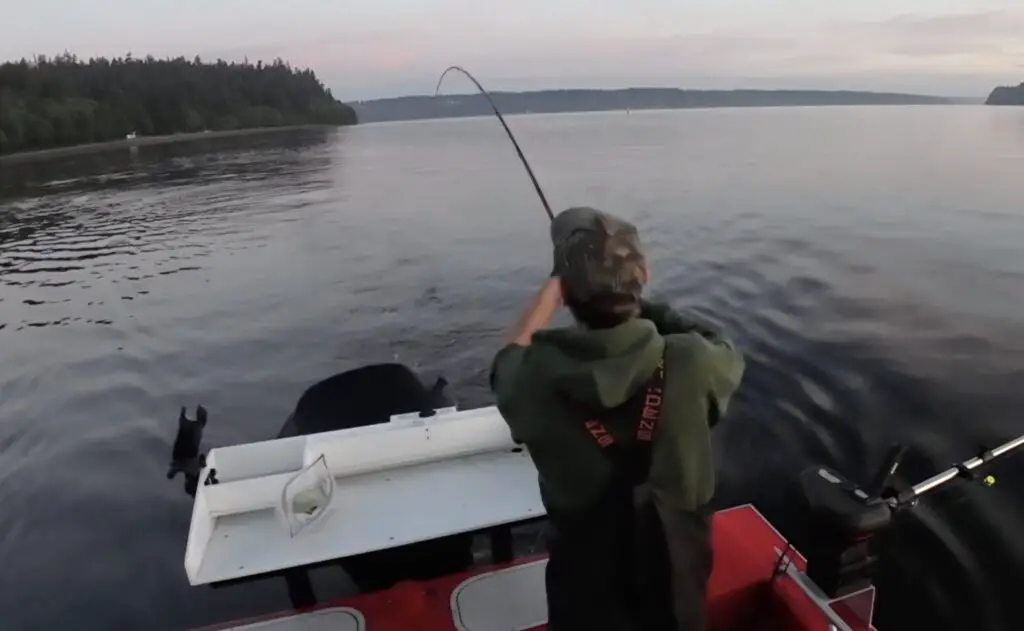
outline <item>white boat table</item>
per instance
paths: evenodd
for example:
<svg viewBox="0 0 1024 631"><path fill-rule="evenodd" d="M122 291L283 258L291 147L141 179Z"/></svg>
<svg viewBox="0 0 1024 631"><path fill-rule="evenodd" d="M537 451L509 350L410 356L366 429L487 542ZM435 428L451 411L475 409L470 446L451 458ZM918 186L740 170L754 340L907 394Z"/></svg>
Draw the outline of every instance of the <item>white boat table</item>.
<svg viewBox="0 0 1024 631"><path fill-rule="evenodd" d="M421 420L416 414L400 416L385 424L213 449L200 479L215 469L217 483L197 487L185 563L190 584L196 585L225 581L338 559L363 553L544 517L535 468L527 453L514 443L496 407L462 411L443 410L433 417ZM320 517L293 536L277 511L286 482L322 456L334 481L333 492Z"/></svg>

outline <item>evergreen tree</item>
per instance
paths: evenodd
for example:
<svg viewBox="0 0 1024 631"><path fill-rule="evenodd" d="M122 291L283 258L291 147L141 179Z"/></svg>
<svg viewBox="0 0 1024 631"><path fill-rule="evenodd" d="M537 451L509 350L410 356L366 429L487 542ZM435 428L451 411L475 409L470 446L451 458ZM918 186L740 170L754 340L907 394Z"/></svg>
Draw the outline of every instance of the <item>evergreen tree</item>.
<svg viewBox="0 0 1024 631"><path fill-rule="evenodd" d="M305 124L349 125L357 123L355 110L335 99L310 69L295 69L279 58L270 64L231 63L221 60L206 64L198 57L191 61L181 57L175 59L95 58L86 62L69 53L53 58L38 57L0 65L0 153L50 148L121 139L133 131L141 136Z"/></svg>

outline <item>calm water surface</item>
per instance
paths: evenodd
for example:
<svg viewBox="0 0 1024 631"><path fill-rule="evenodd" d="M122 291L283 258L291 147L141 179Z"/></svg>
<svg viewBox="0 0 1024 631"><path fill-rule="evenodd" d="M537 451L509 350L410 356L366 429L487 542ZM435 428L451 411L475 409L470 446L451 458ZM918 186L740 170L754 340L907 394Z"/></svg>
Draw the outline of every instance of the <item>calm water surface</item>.
<svg viewBox="0 0 1024 631"><path fill-rule="evenodd" d="M376 125L325 133L176 145L1 168L0 199L0 626L5 631L153 629L169 631L287 608L284 584L272 580L224 590L187 586L182 561L191 507L180 483L164 479L178 406L202 403L211 410L207 447L273 437L304 387L335 372L396 357L431 374L444 373L465 407L491 403L484 376L503 330L549 270L546 219L497 122L480 119ZM1024 429L1024 111L975 107L702 110L698 111L518 117L511 122L554 205L591 204L636 220L654 259L653 295L714 320L737 338L749 356L749 374L717 439L722 504L753 501L794 537L801 531L791 514L795 477L804 466L821 461L865 481L892 440L913 445L906 473L917 479ZM1011 610L1024 578L1024 456L994 467L995 487L960 484L930 498L889 533L880 577L879 629L1019 630ZM344 578L329 572L315 576L320 594L338 593Z"/></svg>

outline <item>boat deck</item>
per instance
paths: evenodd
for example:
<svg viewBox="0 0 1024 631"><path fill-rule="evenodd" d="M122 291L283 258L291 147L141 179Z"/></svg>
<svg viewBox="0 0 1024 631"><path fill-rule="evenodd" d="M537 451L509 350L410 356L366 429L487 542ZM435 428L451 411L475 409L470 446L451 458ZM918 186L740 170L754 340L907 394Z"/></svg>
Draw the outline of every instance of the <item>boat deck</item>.
<svg viewBox="0 0 1024 631"><path fill-rule="evenodd" d="M533 557L502 566L491 566L427 582L406 582L385 591L337 599L316 608L208 628L220 631L410 631L515 631L544 630L547 618L544 584L545 557ZM871 631L874 588L831 602L802 574L806 561L794 551L786 554L792 560L787 571L771 580L787 542L753 506L746 505L720 511L713 516L714 567L709 586L708 603L712 631L826 631L831 628L843 631Z"/></svg>

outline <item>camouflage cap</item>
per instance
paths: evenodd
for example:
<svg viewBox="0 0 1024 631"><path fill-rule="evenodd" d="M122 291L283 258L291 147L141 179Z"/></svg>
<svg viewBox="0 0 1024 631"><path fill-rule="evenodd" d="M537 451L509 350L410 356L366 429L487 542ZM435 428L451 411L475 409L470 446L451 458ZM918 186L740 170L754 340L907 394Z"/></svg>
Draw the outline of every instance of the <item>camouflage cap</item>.
<svg viewBox="0 0 1024 631"><path fill-rule="evenodd" d="M646 263L636 227L631 223L589 207L572 207L558 214L551 223L551 236L554 247L554 273L562 279L563 287L574 299L584 302L598 295L639 297L646 278Z"/></svg>

